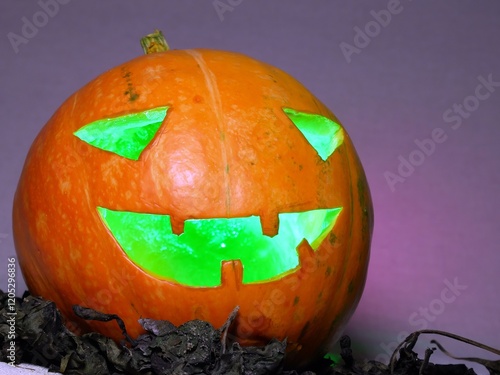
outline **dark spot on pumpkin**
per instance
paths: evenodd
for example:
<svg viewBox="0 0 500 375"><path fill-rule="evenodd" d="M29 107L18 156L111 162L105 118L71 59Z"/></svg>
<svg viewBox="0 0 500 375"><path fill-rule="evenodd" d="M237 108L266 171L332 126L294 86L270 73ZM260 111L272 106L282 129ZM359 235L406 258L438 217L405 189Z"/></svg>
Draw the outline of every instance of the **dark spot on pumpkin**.
<svg viewBox="0 0 500 375"><path fill-rule="evenodd" d="M332 272L332 270L330 266L328 266L325 272L325 276L330 276Z"/></svg>
<svg viewBox="0 0 500 375"><path fill-rule="evenodd" d="M197 319L204 320L205 316L205 313L203 307L199 306L195 308L194 313L195 319Z"/></svg>
<svg viewBox="0 0 500 375"><path fill-rule="evenodd" d="M299 170L302 171L303 169L303 165L299 165Z"/></svg>
<svg viewBox="0 0 500 375"><path fill-rule="evenodd" d="M333 247L335 245L337 240L337 236L332 232L332 234L331 232L328 238L329 242Z"/></svg>
<svg viewBox="0 0 500 375"><path fill-rule="evenodd" d="M362 178L358 178L357 185L358 195L358 199L362 212L362 225L361 234L364 241L367 241L370 234L371 229L373 226L373 214L371 210L369 210L368 203L366 198L369 194L366 190L366 183Z"/></svg>
<svg viewBox="0 0 500 375"><path fill-rule="evenodd" d="M141 315L135 306L134 303L130 302L132 303L130 304L133 310L139 315Z"/></svg>
<svg viewBox="0 0 500 375"><path fill-rule="evenodd" d="M348 286L348 293L351 294L354 290L354 285L353 280L351 280Z"/></svg>
<svg viewBox="0 0 500 375"><path fill-rule="evenodd" d="M277 80L270 74L268 75L271 80L275 83L277 83Z"/></svg>
<svg viewBox="0 0 500 375"><path fill-rule="evenodd" d="M129 101L135 101L139 96L140 95L131 90L128 90L124 92L124 95L129 96Z"/></svg>
<svg viewBox="0 0 500 375"><path fill-rule="evenodd" d="M122 68L123 75L122 76L125 80L127 88L127 89L124 93L124 95L130 97L127 99L131 102L135 101L139 96L139 95L136 91L131 78L131 72L125 70L125 68Z"/></svg>
<svg viewBox="0 0 500 375"><path fill-rule="evenodd" d="M302 329L299 336L299 340L301 340L303 336L307 333L308 328L310 324L310 323L308 320Z"/></svg>
<svg viewBox="0 0 500 375"><path fill-rule="evenodd" d="M293 304L294 306L297 305L300 299L297 295L294 299Z"/></svg>
<svg viewBox="0 0 500 375"><path fill-rule="evenodd" d="M202 103L203 101L203 97L200 96L200 95L196 95L193 97L193 101L196 103Z"/></svg>
<svg viewBox="0 0 500 375"><path fill-rule="evenodd" d="M321 300L323 295L323 291L320 291L320 292L317 297L317 302L318 304Z"/></svg>
<svg viewBox="0 0 500 375"><path fill-rule="evenodd" d="M89 153L89 149L88 144L87 144L84 142L79 142L78 144L77 151L80 156L84 156L88 154Z"/></svg>

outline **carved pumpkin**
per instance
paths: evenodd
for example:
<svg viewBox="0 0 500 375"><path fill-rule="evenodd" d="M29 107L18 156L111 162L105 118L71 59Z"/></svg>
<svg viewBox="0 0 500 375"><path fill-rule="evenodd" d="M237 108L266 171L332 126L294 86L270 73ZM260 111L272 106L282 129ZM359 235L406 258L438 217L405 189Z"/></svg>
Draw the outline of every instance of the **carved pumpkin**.
<svg viewBox="0 0 500 375"><path fill-rule="evenodd" d="M245 345L266 343L270 338L287 339L292 360L302 364L323 353L335 341L358 303L365 283L373 218L371 201L365 176L351 141L335 116L299 82L279 69L237 53L200 49L170 51L145 55L105 72L72 95L56 112L36 138L27 157L15 198L13 216L15 243L24 277L31 292L54 301L69 321L79 325L80 330L97 330L116 339L122 338L117 325L78 320L70 307L77 304L122 316L132 337L141 333L138 318L166 319L177 325L198 317L220 327L236 305L241 309L231 332Z"/></svg>

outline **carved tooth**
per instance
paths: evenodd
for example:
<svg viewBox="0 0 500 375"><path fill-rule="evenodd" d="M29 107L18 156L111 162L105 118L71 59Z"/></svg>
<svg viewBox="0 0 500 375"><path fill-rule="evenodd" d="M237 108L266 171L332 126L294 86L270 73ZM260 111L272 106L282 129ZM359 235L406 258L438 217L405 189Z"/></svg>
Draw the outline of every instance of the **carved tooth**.
<svg viewBox="0 0 500 375"><path fill-rule="evenodd" d="M241 260L237 259L237 260L222 261L221 266L221 285L225 287L230 289L239 290L243 283L243 275L244 269Z"/></svg>

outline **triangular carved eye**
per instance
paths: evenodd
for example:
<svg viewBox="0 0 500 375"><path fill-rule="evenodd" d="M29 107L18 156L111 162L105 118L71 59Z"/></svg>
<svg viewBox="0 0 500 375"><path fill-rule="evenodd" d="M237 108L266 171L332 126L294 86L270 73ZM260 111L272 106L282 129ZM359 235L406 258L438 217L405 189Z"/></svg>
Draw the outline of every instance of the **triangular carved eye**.
<svg viewBox="0 0 500 375"><path fill-rule="evenodd" d="M330 119L321 115L301 112L288 108L283 108L284 112L300 131L322 159L326 161L331 154L343 143L344 135L341 125Z"/></svg>
<svg viewBox="0 0 500 375"><path fill-rule="evenodd" d="M97 148L114 153L123 157L133 160L138 160L140 155L152 140L155 136L166 116L169 107L165 106L136 113L129 114L117 117L98 120L84 126L75 132L74 135L83 141Z"/></svg>

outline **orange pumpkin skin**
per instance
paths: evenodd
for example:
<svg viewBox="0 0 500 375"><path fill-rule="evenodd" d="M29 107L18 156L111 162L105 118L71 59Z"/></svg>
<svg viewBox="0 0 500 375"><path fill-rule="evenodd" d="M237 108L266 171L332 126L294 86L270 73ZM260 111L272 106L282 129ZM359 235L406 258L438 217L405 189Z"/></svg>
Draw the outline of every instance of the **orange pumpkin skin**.
<svg viewBox="0 0 500 375"><path fill-rule="evenodd" d="M36 138L27 157L14 200L13 219L14 238L21 269L31 293L54 301L72 326L80 332L97 330L118 340L122 338L117 326L111 323L85 322L74 316L71 307L75 304L121 315L132 337L143 333L137 319L144 317L168 320L178 325L192 319L204 319L219 328L236 305L241 308L231 331L242 344L264 344L271 338L288 339L291 362L303 364L322 354L335 342L359 301L365 282L373 223L372 204L364 172L349 137L345 133L343 144L324 162L283 112L283 106L322 115L338 122L334 115L300 83L279 69L237 53L198 49L171 51L142 56L109 70L73 94L56 112ZM283 277L261 283L245 284L241 282L243 267L238 260L222 263L222 286L207 288L188 287L148 274L129 259L103 224L96 211L97 206L126 211L171 215L174 232L180 233L185 219L201 218L260 216L265 235L277 234L278 213L303 211L319 208L344 207L333 229L314 253L305 240L298 248L300 266ZM166 105L171 107L156 137L136 162L87 145L72 134L91 121Z"/></svg>

